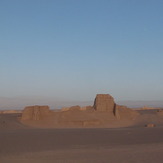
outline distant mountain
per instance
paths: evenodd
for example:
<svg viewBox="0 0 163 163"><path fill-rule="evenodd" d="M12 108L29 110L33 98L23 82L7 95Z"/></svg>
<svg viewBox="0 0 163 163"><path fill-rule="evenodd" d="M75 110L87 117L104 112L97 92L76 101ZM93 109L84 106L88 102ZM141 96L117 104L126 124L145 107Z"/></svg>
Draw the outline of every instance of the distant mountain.
<svg viewBox="0 0 163 163"><path fill-rule="evenodd" d="M94 101L62 101L44 98L25 98L21 97L17 98L10 98L0 97L0 110L23 110L25 106L36 105L46 105L50 106L51 109L59 109L63 107L68 107L76 105L82 106L86 106L93 105ZM151 107L162 107L163 109L163 101L116 101L116 103L120 105L124 105L131 108L139 108L144 106Z"/></svg>
<svg viewBox="0 0 163 163"><path fill-rule="evenodd" d="M144 106L151 107L158 107L159 109L159 107L163 108L163 101L117 101L117 104L122 105L124 105L131 108L139 108Z"/></svg>
<svg viewBox="0 0 163 163"><path fill-rule="evenodd" d="M24 109L25 106L38 105L46 105L50 106L51 109L59 109L63 107L67 107L76 105L83 106L93 105L93 102L91 101L56 101L52 99L42 98L11 98L0 97L0 110L20 110Z"/></svg>

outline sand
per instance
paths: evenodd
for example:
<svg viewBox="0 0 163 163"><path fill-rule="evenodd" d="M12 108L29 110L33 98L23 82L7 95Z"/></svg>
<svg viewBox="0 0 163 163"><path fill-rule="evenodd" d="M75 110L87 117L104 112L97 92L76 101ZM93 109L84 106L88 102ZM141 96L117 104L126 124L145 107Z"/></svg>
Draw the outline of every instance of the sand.
<svg viewBox="0 0 163 163"><path fill-rule="evenodd" d="M136 163L163 163L163 130L162 115L159 120L155 112L151 111L148 112L146 111L142 112L140 117L137 121L137 125L132 126L124 128L59 128L61 129L53 128L38 128L26 126L19 121L21 114L4 114L0 115L0 163L69 163ZM144 124L152 122L156 124L156 127L150 128L146 128Z"/></svg>
<svg viewBox="0 0 163 163"><path fill-rule="evenodd" d="M72 163L76 162L83 163L91 163L89 162L102 163L100 162L107 163L109 162L114 163L131 163L129 162L138 163L154 163L152 162L162 163L163 157L162 153L163 149L163 128L157 127L159 128L153 128L147 129L141 128L109 129L28 129L0 132L0 161L3 163L25 163L29 162L34 163L42 163L46 162L51 163L53 162L58 163Z"/></svg>
<svg viewBox="0 0 163 163"><path fill-rule="evenodd" d="M95 101L94 107L87 107L83 109L78 106L71 107L67 110L55 111L49 110L49 106L30 106L25 108L22 113L20 112L6 112L9 114L0 114L0 163L156 163L163 163L163 110L153 109L155 110L140 110L136 111L124 106L116 105L112 97L107 95L98 95Z"/></svg>

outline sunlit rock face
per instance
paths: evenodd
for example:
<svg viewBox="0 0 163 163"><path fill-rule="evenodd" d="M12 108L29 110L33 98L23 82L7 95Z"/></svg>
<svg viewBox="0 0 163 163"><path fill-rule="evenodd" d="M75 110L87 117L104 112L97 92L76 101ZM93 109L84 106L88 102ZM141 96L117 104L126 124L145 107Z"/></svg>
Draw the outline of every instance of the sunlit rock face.
<svg viewBox="0 0 163 163"><path fill-rule="evenodd" d="M25 109L23 111L22 116L22 120L40 120L44 118L44 116L47 116L50 112L49 107L47 106L39 106L35 105L37 106L29 106L25 107Z"/></svg>
<svg viewBox="0 0 163 163"><path fill-rule="evenodd" d="M117 119L119 120L123 120L128 119L134 120L139 114L138 112L132 109L128 108L127 107L122 105L123 106L119 105L116 105L114 110L114 114Z"/></svg>
<svg viewBox="0 0 163 163"><path fill-rule="evenodd" d="M134 124L137 117L139 115L138 112L124 106L117 105L114 101L114 99L111 95L107 94L97 94L93 106L87 106L83 107L77 106L79 105L63 108L60 110L49 110L49 106L31 106L25 107L22 114L21 121L23 124L36 127L46 127L50 128L69 127L112 127L129 126Z"/></svg>
<svg viewBox="0 0 163 163"><path fill-rule="evenodd" d="M97 94L94 102L94 109L97 111L103 112L105 111L113 113L114 111L115 104L114 99L111 95L107 94Z"/></svg>

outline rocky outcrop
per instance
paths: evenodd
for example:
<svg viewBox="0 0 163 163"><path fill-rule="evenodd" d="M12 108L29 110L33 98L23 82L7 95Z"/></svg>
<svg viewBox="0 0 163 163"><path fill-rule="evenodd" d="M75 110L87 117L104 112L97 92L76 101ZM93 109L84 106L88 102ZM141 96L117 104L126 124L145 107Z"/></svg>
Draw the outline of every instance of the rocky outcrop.
<svg viewBox="0 0 163 163"><path fill-rule="evenodd" d="M67 111L69 110L69 107L64 107L60 109L62 110L60 111L64 111L62 112Z"/></svg>
<svg viewBox="0 0 163 163"><path fill-rule="evenodd" d="M40 120L44 118L46 116L50 114L50 111L48 106L39 106L35 105L37 106L31 106L25 107L24 111L23 109L22 118L20 119L25 120Z"/></svg>
<svg viewBox="0 0 163 163"><path fill-rule="evenodd" d="M145 126L145 127L150 128L152 128L156 126L155 124L151 123L146 125Z"/></svg>
<svg viewBox="0 0 163 163"><path fill-rule="evenodd" d="M139 113L135 111L124 106L117 105L114 101L114 99L111 95L107 94L97 94L93 106L84 106L86 107L75 106L64 108L60 110L50 111L48 106L29 106L24 109L22 115L21 119L24 124L29 124L29 125L33 124L36 126L43 126L64 127L98 127L119 126L128 126L133 124L136 117Z"/></svg>
<svg viewBox="0 0 163 163"><path fill-rule="evenodd" d="M157 115L163 116L163 109L158 109L157 111Z"/></svg>
<svg viewBox="0 0 163 163"><path fill-rule="evenodd" d="M139 114L138 112L132 109L125 107L127 106L120 105L116 105L115 107L114 114L116 118L120 120L121 118L121 120L124 119L122 120L127 119L132 119L132 120L136 118Z"/></svg>
<svg viewBox="0 0 163 163"><path fill-rule="evenodd" d="M86 107L81 107L80 110L83 111L94 111L94 108L91 106L84 106Z"/></svg>
<svg viewBox="0 0 163 163"><path fill-rule="evenodd" d="M94 109L92 108L94 107L90 106L81 107L77 105L78 106L65 107L60 110L63 111L78 111L76 110L80 111L78 110L85 111L91 111Z"/></svg>
<svg viewBox="0 0 163 163"><path fill-rule="evenodd" d="M80 106L76 105L78 106L73 106L69 108L69 111L79 111L80 110Z"/></svg>
<svg viewBox="0 0 163 163"><path fill-rule="evenodd" d="M106 111L112 113L114 112L115 103L113 97L111 95L107 94L97 94L94 102L94 106L93 106L96 111L104 112Z"/></svg>
<svg viewBox="0 0 163 163"><path fill-rule="evenodd" d="M93 106L96 111L103 112L107 112L105 113L109 115L107 116L115 116L117 120L124 119L134 119L138 114L138 112L126 107L127 106L122 106L118 105L114 102L114 98L111 95L107 94L97 94L94 102L94 106Z"/></svg>

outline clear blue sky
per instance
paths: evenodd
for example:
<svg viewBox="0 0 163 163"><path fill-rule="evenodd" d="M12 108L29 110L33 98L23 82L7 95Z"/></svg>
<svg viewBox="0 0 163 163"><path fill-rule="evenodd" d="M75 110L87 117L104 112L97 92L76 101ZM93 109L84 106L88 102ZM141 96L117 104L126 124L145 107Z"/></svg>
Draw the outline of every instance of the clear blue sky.
<svg viewBox="0 0 163 163"><path fill-rule="evenodd" d="M163 0L0 0L0 97L20 97L24 96L35 97L40 96L59 99L76 100L92 100L97 93L109 93L118 100L163 100Z"/></svg>

